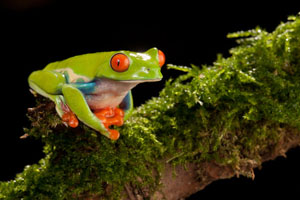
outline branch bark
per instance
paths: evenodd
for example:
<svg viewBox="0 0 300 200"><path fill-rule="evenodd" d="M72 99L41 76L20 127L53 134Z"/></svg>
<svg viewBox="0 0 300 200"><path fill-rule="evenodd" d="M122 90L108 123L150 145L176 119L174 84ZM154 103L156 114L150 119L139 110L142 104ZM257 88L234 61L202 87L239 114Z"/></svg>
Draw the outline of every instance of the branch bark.
<svg viewBox="0 0 300 200"><path fill-rule="evenodd" d="M221 179L226 179L238 176L242 173L247 173L251 174L253 179L255 178L254 169L262 165L252 160L247 160L239 170L234 169L230 166L222 166L214 162L215 161L195 164L196 163L189 163L185 166L176 166L174 170L173 165L171 165L166 162L164 171L162 175L161 182L162 186L161 190L155 192L151 199L155 200L160 199L175 200L182 199L186 198L195 193L203 189L208 185L214 181ZM297 130L290 129L288 130L284 130L283 136L276 145L269 147L269 151L261 153L262 162L270 161L280 156L286 157L286 153L289 149L294 148L300 145L300 134L296 134ZM135 194L134 188L130 187L126 187L126 192L128 196L123 199L138 200L145 198L140 194ZM174 173L176 174L174 177Z"/></svg>

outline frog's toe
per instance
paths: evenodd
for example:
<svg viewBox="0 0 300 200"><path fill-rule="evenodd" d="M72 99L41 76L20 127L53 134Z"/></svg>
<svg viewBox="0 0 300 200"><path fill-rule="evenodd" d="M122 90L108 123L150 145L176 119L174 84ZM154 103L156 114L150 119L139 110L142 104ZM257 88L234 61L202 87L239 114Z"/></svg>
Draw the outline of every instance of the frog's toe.
<svg viewBox="0 0 300 200"><path fill-rule="evenodd" d="M104 118L113 117L115 114L114 109L110 107L107 107L107 108L96 110L95 109L94 114L99 118L101 118L106 117Z"/></svg>
<svg viewBox="0 0 300 200"><path fill-rule="evenodd" d="M120 133L116 130L112 129L108 129L108 130L110 134L110 139L113 140L118 140L118 139L120 135Z"/></svg>
<svg viewBox="0 0 300 200"><path fill-rule="evenodd" d="M68 123L69 126L73 128L76 128L77 127L79 123L78 120L75 115L72 115Z"/></svg>
<svg viewBox="0 0 300 200"><path fill-rule="evenodd" d="M119 108L115 108L115 110L114 111L116 116L119 116L123 118L124 116L124 111L123 110Z"/></svg>
<svg viewBox="0 0 300 200"><path fill-rule="evenodd" d="M70 127L75 128L79 125L79 123L77 118L74 113L71 112L67 112L63 114L62 117L63 122L66 122Z"/></svg>
<svg viewBox="0 0 300 200"><path fill-rule="evenodd" d="M111 125L122 126L124 123L123 117L121 116L116 116L110 119L110 123Z"/></svg>
<svg viewBox="0 0 300 200"><path fill-rule="evenodd" d="M112 125L122 126L124 122L124 112L122 109L116 108L107 108L99 110L98 110L94 112L98 119L102 121L103 124L107 127L111 126Z"/></svg>

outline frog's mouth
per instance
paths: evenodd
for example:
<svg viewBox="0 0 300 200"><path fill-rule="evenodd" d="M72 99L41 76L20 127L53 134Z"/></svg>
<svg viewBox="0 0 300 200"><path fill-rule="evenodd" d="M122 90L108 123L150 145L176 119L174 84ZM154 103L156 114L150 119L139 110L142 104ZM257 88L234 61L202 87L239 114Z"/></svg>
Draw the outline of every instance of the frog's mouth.
<svg viewBox="0 0 300 200"><path fill-rule="evenodd" d="M137 83L152 82L157 82L162 80L162 78L157 78L159 79L153 79L139 80L123 80L117 82L128 83Z"/></svg>

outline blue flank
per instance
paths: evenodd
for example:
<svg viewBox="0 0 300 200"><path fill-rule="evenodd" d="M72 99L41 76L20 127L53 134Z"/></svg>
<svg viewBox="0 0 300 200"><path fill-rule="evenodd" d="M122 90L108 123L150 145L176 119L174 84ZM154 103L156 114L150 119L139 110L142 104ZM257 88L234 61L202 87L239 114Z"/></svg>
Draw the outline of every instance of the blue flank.
<svg viewBox="0 0 300 200"><path fill-rule="evenodd" d="M90 82L86 83L80 82L82 83L70 83L78 89L85 94L89 94L95 91L96 83L94 82Z"/></svg>
<svg viewBox="0 0 300 200"><path fill-rule="evenodd" d="M122 101L120 105L118 106L125 111L129 110L131 106L130 92L132 91L129 91Z"/></svg>

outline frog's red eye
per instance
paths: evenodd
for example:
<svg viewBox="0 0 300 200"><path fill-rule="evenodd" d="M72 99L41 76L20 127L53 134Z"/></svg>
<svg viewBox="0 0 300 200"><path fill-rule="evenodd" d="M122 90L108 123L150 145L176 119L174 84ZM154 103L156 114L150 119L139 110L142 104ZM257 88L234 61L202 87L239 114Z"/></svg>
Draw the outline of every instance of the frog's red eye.
<svg viewBox="0 0 300 200"><path fill-rule="evenodd" d="M164 53L160 50L158 50L158 54L159 66L162 67L164 65L165 61L165 57Z"/></svg>
<svg viewBox="0 0 300 200"><path fill-rule="evenodd" d="M110 64L113 70L119 72L123 72L127 70L128 70L130 63L129 59L128 58L125 54L119 53L118 53L114 55L113 56L110 61Z"/></svg>

